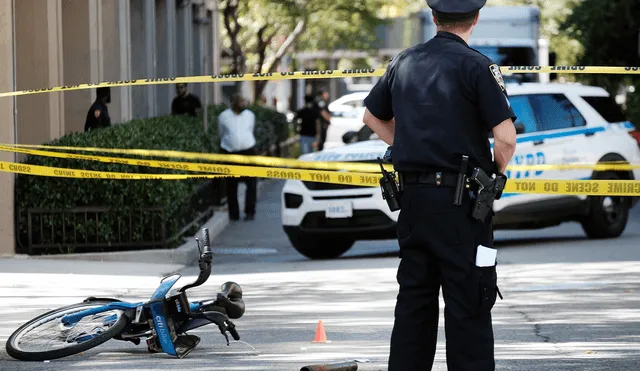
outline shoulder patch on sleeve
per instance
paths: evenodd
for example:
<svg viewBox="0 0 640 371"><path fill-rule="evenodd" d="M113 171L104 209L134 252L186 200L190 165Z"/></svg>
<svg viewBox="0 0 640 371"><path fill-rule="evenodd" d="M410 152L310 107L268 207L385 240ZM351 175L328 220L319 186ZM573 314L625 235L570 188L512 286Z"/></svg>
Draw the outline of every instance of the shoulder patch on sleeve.
<svg viewBox="0 0 640 371"><path fill-rule="evenodd" d="M101 111L98 109L97 108L94 112L94 114L95 118L99 118L101 114Z"/></svg>
<svg viewBox="0 0 640 371"><path fill-rule="evenodd" d="M326 104L323 100L321 100L318 102L318 106L321 108L325 108Z"/></svg>
<svg viewBox="0 0 640 371"><path fill-rule="evenodd" d="M501 73L500 68L497 64L490 64L489 68L493 76L497 83L504 92L506 89L503 77Z"/></svg>

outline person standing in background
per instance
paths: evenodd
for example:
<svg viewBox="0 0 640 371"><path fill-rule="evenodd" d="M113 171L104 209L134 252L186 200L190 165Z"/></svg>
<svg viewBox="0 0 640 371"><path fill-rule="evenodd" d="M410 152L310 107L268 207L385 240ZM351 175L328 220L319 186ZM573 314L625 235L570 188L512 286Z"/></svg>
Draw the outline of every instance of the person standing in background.
<svg viewBox="0 0 640 371"><path fill-rule="evenodd" d="M298 125L300 138L301 153L305 154L313 152L313 149L317 147L319 143L321 130L320 117L314 107L313 97L310 95L305 95L305 106L297 112L293 120L294 124Z"/></svg>
<svg viewBox="0 0 640 371"><path fill-rule="evenodd" d="M218 117L218 132L221 142L221 152L225 154L252 155L256 155L256 140L254 135L255 123L255 114L250 110L246 108L246 100L239 94L234 94L231 99L231 107L222 112ZM226 179L227 181L227 197L229 218L234 221L239 220L239 209L237 192L238 182L244 182L247 187L245 197L245 220L253 220L255 215L257 192L257 178L253 177L230 177Z"/></svg>
<svg viewBox="0 0 640 371"><path fill-rule="evenodd" d="M183 83L177 83L176 88L177 96L173 100L171 109L172 115L187 115L193 117L197 117L201 110L202 106L201 102L198 97L190 93L189 93L187 85Z"/></svg>
<svg viewBox="0 0 640 371"><path fill-rule="evenodd" d="M107 104L111 102L111 94L110 87L101 87L96 89L96 99L90 108L87 114L84 128L84 132L88 132L95 129L104 128L111 126L110 116L108 111Z"/></svg>
<svg viewBox="0 0 640 371"><path fill-rule="evenodd" d="M327 135L328 127L329 127L331 118L329 108L328 110L329 100L329 94L325 89L320 90L318 99L316 103L316 108L318 116L319 114L320 124L319 141L317 145L317 150L322 151L323 150Z"/></svg>

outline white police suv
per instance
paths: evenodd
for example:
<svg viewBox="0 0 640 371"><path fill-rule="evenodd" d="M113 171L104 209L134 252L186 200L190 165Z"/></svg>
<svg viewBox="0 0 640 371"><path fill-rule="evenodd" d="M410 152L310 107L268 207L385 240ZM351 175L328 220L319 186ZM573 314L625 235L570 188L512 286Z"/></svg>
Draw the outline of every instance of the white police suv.
<svg viewBox="0 0 640 371"><path fill-rule="evenodd" d="M574 84L552 84L527 83L507 85L511 104L517 116L517 147L511 165L594 163L609 161L623 161L636 164L640 162L640 144L632 123L627 120L616 103L603 88ZM366 187L288 180L282 190L282 222L284 230L297 251L309 258L335 258L346 252L357 240L396 239L395 225L399 212L391 212L382 197L380 187ZM627 225L628 211L638 199L627 197L604 197L534 194L505 194L494 203L495 229L532 229L548 227L569 221L579 221L589 238L610 238L619 236ZM382 157L388 146L382 140L373 139L350 143L344 146L301 156L300 161L348 161L377 163L377 158ZM596 171L585 169L578 170L506 171L509 179L640 179L640 171Z"/></svg>

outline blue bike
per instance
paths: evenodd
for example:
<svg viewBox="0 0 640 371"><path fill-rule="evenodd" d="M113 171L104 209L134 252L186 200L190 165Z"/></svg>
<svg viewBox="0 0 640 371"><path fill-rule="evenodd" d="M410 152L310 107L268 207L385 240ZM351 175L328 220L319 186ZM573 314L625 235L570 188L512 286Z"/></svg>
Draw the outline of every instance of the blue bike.
<svg viewBox="0 0 640 371"><path fill-rule="evenodd" d="M242 297L242 288L235 282L225 282L216 298L202 301L191 302L187 299L186 290L202 285L210 277L213 254L210 245L208 230L204 228L202 232L204 246L200 248L200 242L196 237L199 253L199 264L200 272L196 281L176 290L171 289L182 275L175 273L163 277L160 284L148 302L130 303L111 298L102 298L90 297L79 303L55 309L37 317L18 328L8 339L6 345L7 353L17 359L27 361L40 361L61 358L85 351L112 339L132 342L137 345L145 338L150 353L163 352L169 355L182 358L189 354L200 342L199 336L186 334L187 331L213 323L217 325L229 346L228 331L236 341L240 339L238 333L230 319L237 319L243 316L245 307Z"/></svg>

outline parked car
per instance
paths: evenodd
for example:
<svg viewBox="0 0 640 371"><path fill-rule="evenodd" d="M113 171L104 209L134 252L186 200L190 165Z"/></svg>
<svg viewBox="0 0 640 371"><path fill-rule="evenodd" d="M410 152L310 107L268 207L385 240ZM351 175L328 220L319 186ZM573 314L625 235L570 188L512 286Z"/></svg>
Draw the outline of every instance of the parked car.
<svg viewBox="0 0 640 371"><path fill-rule="evenodd" d="M329 149L344 146L342 138L346 133L357 130L363 126L362 120L364 115L364 100L369 93L368 91L361 91L347 94L342 96L329 104L328 108L331 113L331 125L328 127L326 140L324 148Z"/></svg>
<svg viewBox="0 0 640 371"><path fill-rule="evenodd" d="M359 112L364 108L364 100L369 93L369 91L362 91L358 92L355 92L344 95L337 99L333 101L329 104L328 108L332 115L338 117L355 117L359 116Z"/></svg>
<svg viewBox="0 0 640 371"><path fill-rule="evenodd" d="M551 84L527 83L507 86L512 106L517 116L517 148L510 165L593 163L611 161L640 162L640 140L632 135L634 128L608 93L602 88L577 84ZM336 258L346 252L358 240L391 239L396 238L395 226L399 212L391 212L382 197L379 187L366 187L291 180L287 180L282 191L282 225L293 247L304 256L311 258ZM533 229L549 227L570 221L579 221L589 238L613 238L621 235L627 223L628 211L639 199L630 197L530 194L506 194L494 203L494 223L496 229ZM343 161L376 162L385 152L387 145L379 139L368 139L374 134L364 126L359 133L353 132L344 134L345 146L303 155L299 159L305 161ZM596 171L585 169L581 170L507 171L506 175L511 179L640 179L640 171Z"/></svg>

